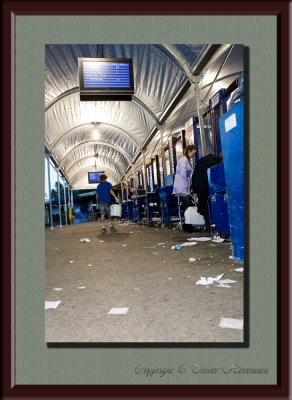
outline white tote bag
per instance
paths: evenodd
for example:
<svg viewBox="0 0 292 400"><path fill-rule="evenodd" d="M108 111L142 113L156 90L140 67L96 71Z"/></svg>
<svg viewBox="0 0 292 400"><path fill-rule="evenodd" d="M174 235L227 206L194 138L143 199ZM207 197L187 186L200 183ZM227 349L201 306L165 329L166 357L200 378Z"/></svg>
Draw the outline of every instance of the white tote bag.
<svg viewBox="0 0 292 400"><path fill-rule="evenodd" d="M184 214L185 220L185 224L200 225L205 225L205 221L203 216L197 212L197 207L195 206L191 206L193 207L188 207Z"/></svg>

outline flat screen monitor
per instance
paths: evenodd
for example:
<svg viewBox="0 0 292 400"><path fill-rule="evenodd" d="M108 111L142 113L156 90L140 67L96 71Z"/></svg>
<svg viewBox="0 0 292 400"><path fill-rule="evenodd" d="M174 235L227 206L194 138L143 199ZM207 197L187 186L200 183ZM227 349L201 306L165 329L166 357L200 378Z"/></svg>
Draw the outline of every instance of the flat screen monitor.
<svg viewBox="0 0 292 400"><path fill-rule="evenodd" d="M78 71L79 75L80 97L80 101L119 100L132 100L132 96L134 92L133 63L132 59L126 58L78 58Z"/></svg>
<svg viewBox="0 0 292 400"><path fill-rule="evenodd" d="M89 184L93 184L100 183L100 182L99 178L101 174L104 174L104 172L88 172L88 182Z"/></svg>

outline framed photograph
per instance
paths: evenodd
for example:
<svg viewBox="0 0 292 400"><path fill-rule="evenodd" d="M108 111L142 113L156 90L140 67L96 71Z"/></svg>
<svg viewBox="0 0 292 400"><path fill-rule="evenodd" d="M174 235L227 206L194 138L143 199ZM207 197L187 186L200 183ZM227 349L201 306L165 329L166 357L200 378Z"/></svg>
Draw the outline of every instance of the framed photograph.
<svg viewBox="0 0 292 400"><path fill-rule="evenodd" d="M3 6L3 189L3 334L2 397L163 397L252 397L289 398L289 191L289 54L289 2L225 3L95 3L17 3L6 1ZM164 180L172 185L178 158L188 144L196 147L191 164L210 151L223 158L224 164L238 162L240 156L227 153L223 136L219 146L215 127L223 113L223 104L227 104L220 122L227 136L240 124L240 116L244 115L244 146L240 154L244 159L244 255L234 247L234 241L225 242L234 258L244 264L233 264L224 251L214 270L208 263L219 244L214 242L202 243L205 270L198 269L196 256L191 257L191 234L182 248L175 242L153 244L158 237L153 223L152 241L136 247L134 237L143 226L128 227L109 237L111 241L104 265L94 266L90 259L98 258L105 241L94 210L96 184L100 186L109 168L109 180L122 186L113 188L123 201L147 196ZM115 85L111 95L127 90L127 98L122 99L118 126L114 126L95 100L95 118L79 119L78 74L69 58L102 60L106 51L109 57L106 71L93 70L85 63L82 70L85 95L107 95L107 85ZM78 193L78 208L73 206L73 192L65 185L68 175L76 185L94 191L87 218L98 231L91 244L86 227L81 236L82 219L85 193ZM43 196L44 184L50 172L49 160L59 173L55 189L55 203ZM196 119L192 119L192 98L197 105L199 83L204 104ZM134 104L131 114L138 122L132 126L133 136L126 126L123 113ZM225 89L201 80L207 70L223 83ZM172 93L179 96L179 90L186 90L175 105L163 103L163 97ZM208 70L203 57L218 54L218 67ZM123 257L128 252L132 257L130 268L118 277ZM58 249L68 232L72 239L64 257ZM68 196L69 201L54 217L52 204L61 209L60 195ZM153 120L157 129L144 136L138 126L152 126ZM244 112L238 109L243 103L240 93L240 76L244 76ZM120 301L123 296L137 306L136 314L130 314L127 302ZM151 258L160 257L161 271L151 267ZM168 67L154 71L154 60L162 67L164 57L168 57ZM130 93L123 75L129 64ZM106 276L112 291L105 291L101 278ZM111 78L118 59L125 60L118 65L118 78ZM143 101L142 91L145 87L152 102ZM178 122L182 115L186 116L185 133ZM152 287L146 283L162 277L166 278ZM191 88L182 89L184 73ZM180 233L163 231L177 241ZM90 112L86 100L82 99L83 112ZM97 128L101 137L91 137L92 130ZM222 276L240 281L236 290L235 280L222 281ZM59 227L68 224L69 228L55 230L54 219ZM205 317L198 320L192 314L199 315L200 308ZM156 80L157 104L152 88ZM121 285L127 292L131 286L134 293L122 293ZM107 211L101 199L100 213ZM203 128L207 135L195 137ZM118 128L126 145L119 141ZM178 262L184 251L185 262ZM151 207L156 201L149 195ZM79 147L78 157L72 150ZM44 217L48 227L44 233ZM176 263L182 269L177 274Z"/></svg>

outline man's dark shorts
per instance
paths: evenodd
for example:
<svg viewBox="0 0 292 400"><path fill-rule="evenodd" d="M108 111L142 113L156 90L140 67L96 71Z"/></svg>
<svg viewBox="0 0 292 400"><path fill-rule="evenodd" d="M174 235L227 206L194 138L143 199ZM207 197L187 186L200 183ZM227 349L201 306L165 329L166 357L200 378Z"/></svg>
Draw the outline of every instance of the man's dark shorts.
<svg viewBox="0 0 292 400"><path fill-rule="evenodd" d="M106 213L109 217L110 215L110 204L108 203L100 202L99 204L101 212L101 215L106 215Z"/></svg>

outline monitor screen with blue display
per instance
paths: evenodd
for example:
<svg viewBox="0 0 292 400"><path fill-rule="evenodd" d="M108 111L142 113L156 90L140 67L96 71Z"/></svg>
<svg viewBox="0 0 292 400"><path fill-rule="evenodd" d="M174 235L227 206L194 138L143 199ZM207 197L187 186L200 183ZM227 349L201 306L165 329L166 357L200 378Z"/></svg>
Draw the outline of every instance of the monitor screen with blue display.
<svg viewBox="0 0 292 400"><path fill-rule="evenodd" d="M131 100L134 93L133 66L132 59L122 58L78 58L79 81L80 91L80 100L87 101L110 100Z"/></svg>
<svg viewBox="0 0 292 400"><path fill-rule="evenodd" d="M100 182L99 178L101 174L104 174L104 171L101 171L97 172L88 172L88 182L89 184L100 183Z"/></svg>

